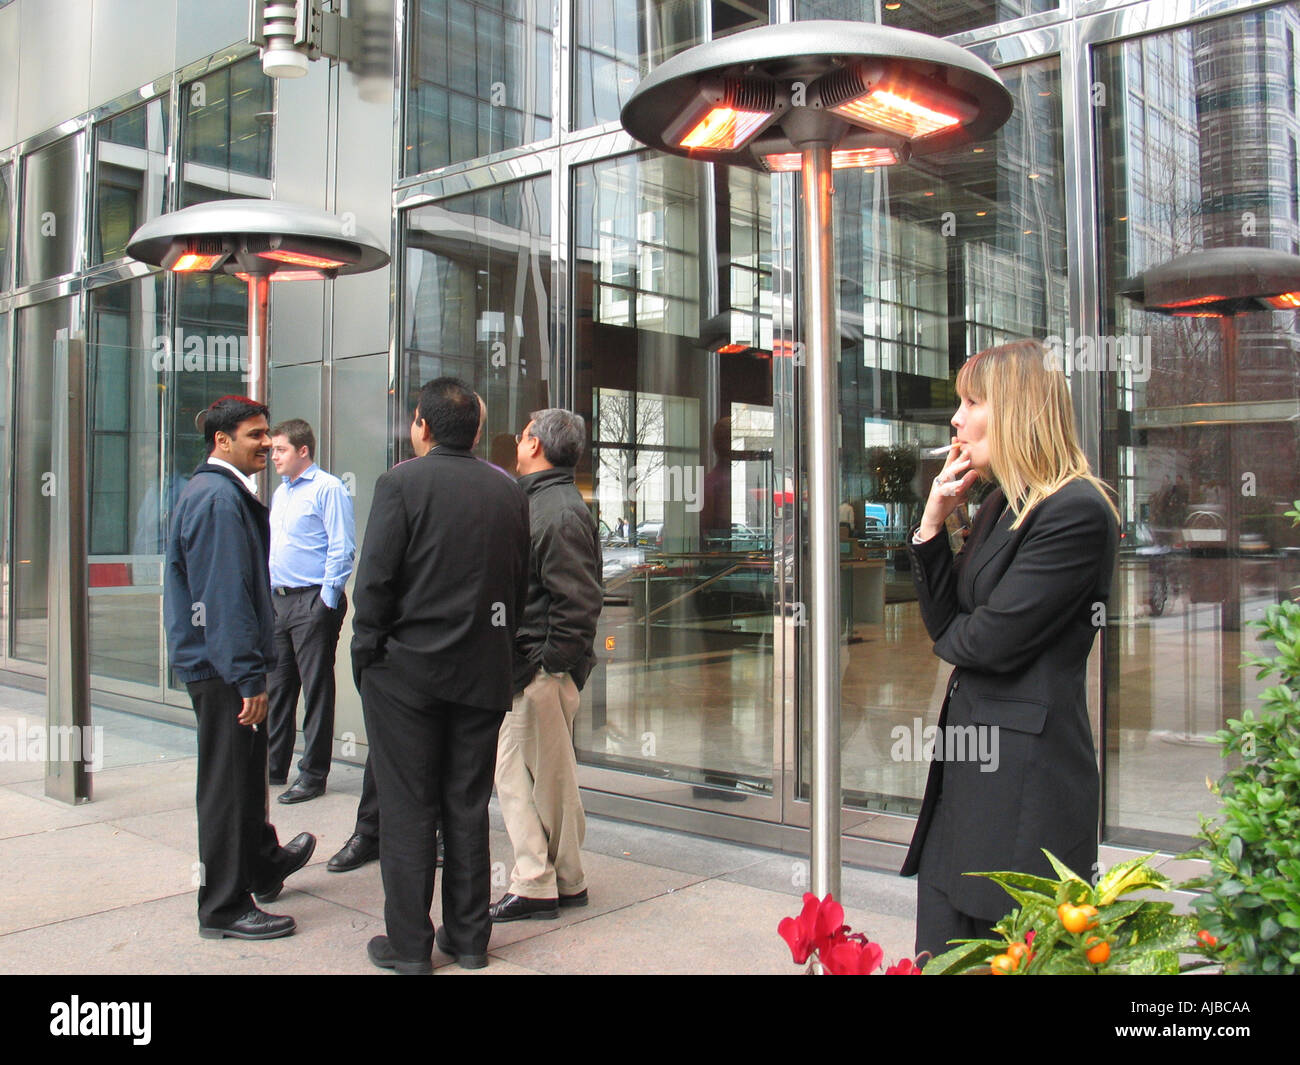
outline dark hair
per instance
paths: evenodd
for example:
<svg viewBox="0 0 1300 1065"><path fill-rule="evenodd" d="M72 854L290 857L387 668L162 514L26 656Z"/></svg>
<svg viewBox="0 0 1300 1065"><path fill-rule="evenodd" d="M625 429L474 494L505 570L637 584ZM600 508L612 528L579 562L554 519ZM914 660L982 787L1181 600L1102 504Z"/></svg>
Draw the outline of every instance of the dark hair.
<svg viewBox="0 0 1300 1065"><path fill-rule="evenodd" d="M585 441L585 424L581 415L559 408L549 408L534 412L529 416L532 423L531 435L539 441L545 459L552 467L575 467L582 455Z"/></svg>
<svg viewBox="0 0 1300 1065"><path fill-rule="evenodd" d="M451 377L442 377L426 383L420 390L415 417L425 422L436 444L466 450L473 446L480 419L480 404L478 396L461 380Z"/></svg>
<svg viewBox="0 0 1300 1065"><path fill-rule="evenodd" d="M215 448L216 436L217 432L224 432L233 438L239 425L250 419L261 416L269 419L269 408L247 396L226 395L213 402L207 409L203 424L204 438L209 452Z"/></svg>
<svg viewBox="0 0 1300 1065"><path fill-rule="evenodd" d="M287 437L289 443L296 453L303 445L307 447L309 457L314 459L314 455L316 442L313 430L309 423L301 419L289 419L273 427L270 433L271 437L282 436Z"/></svg>

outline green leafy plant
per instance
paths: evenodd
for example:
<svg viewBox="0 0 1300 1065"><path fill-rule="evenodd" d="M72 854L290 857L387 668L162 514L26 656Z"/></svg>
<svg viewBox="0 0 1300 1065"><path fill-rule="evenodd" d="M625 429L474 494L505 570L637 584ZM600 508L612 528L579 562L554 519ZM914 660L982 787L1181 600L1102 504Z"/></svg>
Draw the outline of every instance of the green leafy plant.
<svg viewBox="0 0 1300 1065"><path fill-rule="evenodd" d="M1168 878L1149 867L1150 854L1111 867L1093 886L1049 853L1044 851L1060 879L1054 880L1017 872L970 873L996 881L1019 905L993 927L1001 938L962 940L954 948L930 960L923 969L925 976L982 972L1009 975L1101 974L1105 973L1168 974L1180 972L1179 952L1206 954L1210 948L1196 942L1197 920L1190 915L1174 914L1172 902L1126 897L1143 889L1166 890L1171 886Z"/></svg>
<svg viewBox="0 0 1300 1065"><path fill-rule="evenodd" d="M1206 930L1216 938L1224 971L1248 974L1292 974L1300 972L1300 603L1286 602L1269 607L1262 621L1251 623L1274 648L1276 654L1251 656L1247 664L1256 668L1258 680L1273 676L1279 682L1261 693L1259 711L1245 710L1240 720L1229 720L1215 738L1223 755L1241 758L1212 788L1223 802L1218 820L1201 819L1199 849L1188 855L1208 860L1210 873L1183 886L1204 891L1194 904ZM1300 526L1300 500L1287 515Z"/></svg>

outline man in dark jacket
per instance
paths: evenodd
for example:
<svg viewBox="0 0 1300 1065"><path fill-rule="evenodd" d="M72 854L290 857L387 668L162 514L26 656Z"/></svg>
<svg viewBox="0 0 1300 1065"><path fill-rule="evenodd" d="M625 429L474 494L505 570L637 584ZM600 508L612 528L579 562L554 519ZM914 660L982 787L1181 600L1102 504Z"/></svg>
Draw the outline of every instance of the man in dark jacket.
<svg viewBox="0 0 1300 1065"><path fill-rule="evenodd" d="M273 666L273 613L268 573L269 519L267 508L254 494L253 475L265 468L270 441L266 407L246 397L226 396L207 409L204 431L210 457L195 470L172 513L167 547L164 598L169 660L179 679L186 684L196 714L198 730L197 801L200 866L198 901L200 935L207 938L271 939L294 932L294 918L265 913L254 904L250 891L263 903L278 897L285 878L308 862L316 839L304 832L282 849L267 816L267 734L260 726L267 714L267 675Z"/></svg>
<svg viewBox="0 0 1300 1065"><path fill-rule="evenodd" d="M588 898L580 851L585 833L585 817L578 789L573 730L580 690L596 661L592 645L603 600L601 552L597 527L574 483L574 469L582 453L586 432L582 417L558 408L533 413L517 447L517 470L528 497L532 547L527 604L515 641L514 703L500 730L495 784L516 858L508 893L491 908L494 921L557 917L559 906L585 906Z"/></svg>
<svg viewBox="0 0 1300 1065"><path fill-rule="evenodd" d="M411 431L417 458L400 463L377 480L354 588L353 670L361 693L382 830L379 834L387 935L372 938L367 951L375 965L411 974L431 972L435 936L430 917L435 875L435 830L441 815L445 854L438 947L468 969L484 966L490 932L489 803L500 722L510 706L513 636L523 610L528 584L528 500L516 482L471 454L480 419L479 398L460 381L444 377L423 386Z"/></svg>

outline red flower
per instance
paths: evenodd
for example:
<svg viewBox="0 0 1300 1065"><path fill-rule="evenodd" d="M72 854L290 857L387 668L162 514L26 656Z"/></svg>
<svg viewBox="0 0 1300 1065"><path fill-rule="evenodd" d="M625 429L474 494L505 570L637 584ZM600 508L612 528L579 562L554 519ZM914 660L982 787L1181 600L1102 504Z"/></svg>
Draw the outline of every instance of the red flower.
<svg viewBox="0 0 1300 1065"><path fill-rule="evenodd" d="M921 975L923 971L911 959L903 958L896 964L886 969L886 975Z"/></svg>
<svg viewBox="0 0 1300 1065"><path fill-rule="evenodd" d="M884 951L879 944L871 943L863 936L854 936L847 938L838 938L819 955L824 972L829 975L869 975L881 966Z"/></svg>
<svg viewBox="0 0 1300 1065"><path fill-rule="evenodd" d="M843 907L828 894L824 900L820 900L809 891L803 895L804 906L798 918L788 917L779 922L778 932L790 947L795 964L804 964L812 954L822 952L845 927Z"/></svg>

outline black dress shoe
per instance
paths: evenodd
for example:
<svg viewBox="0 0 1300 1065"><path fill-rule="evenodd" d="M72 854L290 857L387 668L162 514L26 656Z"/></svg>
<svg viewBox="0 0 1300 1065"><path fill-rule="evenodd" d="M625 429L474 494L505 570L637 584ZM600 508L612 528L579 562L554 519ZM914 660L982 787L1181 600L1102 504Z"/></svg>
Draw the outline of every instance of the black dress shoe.
<svg viewBox="0 0 1300 1065"><path fill-rule="evenodd" d="M288 790L278 796L278 802L286 804L292 804L310 800L325 794L325 784L300 776Z"/></svg>
<svg viewBox="0 0 1300 1065"><path fill-rule="evenodd" d="M441 951L454 959L462 969L472 970L486 967L488 963L487 954L466 954L458 952L452 948L446 935L444 927L439 927L435 933L435 945Z"/></svg>
<svg viewBox="0 0 1300 1065"><path fill-rule="evenodd" d="M354 870L369 862L376 860L379 856L379 840L355 832L344 845L327 863L327 870L331 872L341 872Z"/></svg>
<svg viewBox="0 0 1300 1065"><path fill-rule="evenodd" d="M228 924L217 926L205 926L200 923L199 934L204 939L219 939L226 937L248 940L260 940L277 938L293 934L296 928L296 922L292 916L268 914L254 906L238 918Z"/></svg>
<svg viewBox="0 0 1300 1065"><path fill-rule="evenodd" d="M529 898L507 893L501 900L491 906L489 912L493 922L498 923L531 918L546 920L558 918L558 898L539 899Z"/></svg>
<svg viewBox="0 0 1300 1065"><path fill-rule="evenodd" d="M302 868L311 858L317 841L314 835L304 832L295 837L289 844L282 848L283 854L281 858L278 879L261 888L254 888L254 897L258 902L267 903L274 901L280 894L284 886L285 879Z"/></svg>
<svg viewBox="0 0 1300 1065"><path fill-rule="evenodd" d="M367 953L373 964L380 968L391 969L402 975L428 975L433 973L432 961L428 959L421 961L402 959L395 953L387 936L381 935L372 938L367 944Z"/></svg>
<svg viewBox="0 0 1300 1065"><path fill-rule="evenodd" d="M583 889L582 891L568 895L561 893L558 899L558 904L560 908L581 907L587 906L589 901L587 889Z"/></svg>

